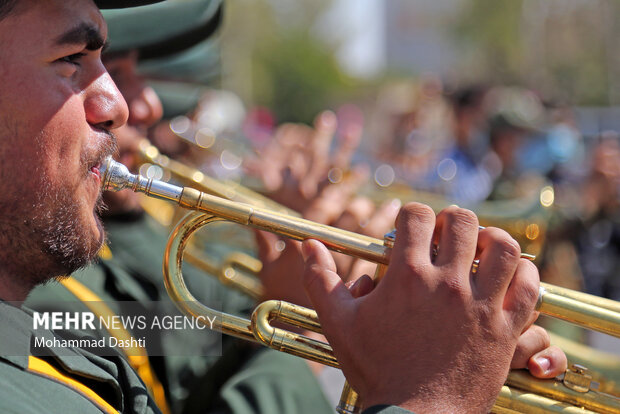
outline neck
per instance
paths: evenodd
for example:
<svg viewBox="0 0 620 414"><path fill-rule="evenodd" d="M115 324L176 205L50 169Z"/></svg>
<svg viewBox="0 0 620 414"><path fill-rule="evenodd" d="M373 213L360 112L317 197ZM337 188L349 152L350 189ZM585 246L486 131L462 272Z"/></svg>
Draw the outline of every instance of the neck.
<svg viewBox="0 0 620 414"><path fill-rule="evenodd" d="M19 302L20 304L25 301L28 295L34 286L29 286L26 280L22 279L11 272L10 274L2 272L0 275L0 299L9 302Z"/></svg>
<svg viewBox="0 0 620 414"><path fill-rule="evenodd" d="M54 279L60 275L65 274L58 266L53 264L45 255L29 253L27 246L20 249L0 243L0 298L6 301L17 302L23 302L31 291L38 285Z"/></svg>

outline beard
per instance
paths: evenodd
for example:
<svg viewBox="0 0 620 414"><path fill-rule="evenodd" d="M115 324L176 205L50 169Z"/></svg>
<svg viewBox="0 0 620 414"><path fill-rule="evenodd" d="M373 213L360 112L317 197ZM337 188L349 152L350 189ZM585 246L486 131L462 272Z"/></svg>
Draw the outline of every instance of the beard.
<svg viewBox="0 0 620 414"><path fill-rule="evenodd" d="M40 204L42 208L34 208L35 214L32 219L37 225L40 236L40 246L42 251L52 258L57 269L56 274L53 278L62 278L86 266L94 261L104 241L104 231L100 216L107 209L99 192L92 214L99 231L99 238L88 237L90 230L88 220L81 217L80 212L88 208L79 204L84 200L75 200L74 191L68 187L62 187L58 190L51 192L51 185L46 185L42 191ZM101 145L96 152L98 158L103 158L103 155L110 155L117 151L116 139L110 134L112 139ZM87 179L90 173L88 168L92 158L82 152L80 161L81 169L84 173L79 182Z"/></svg>
<svg viewBox="0 0 620 414"><path fill-rule="evenodd" d="M18 283L29 289L51 280L65 277L95 260L104 240L103 228L99 215L105 208L100 194L94 206L88 201L77 196L79 188L89 180L89 166L96 160L113 153L116 149L116 140L112 137L93 151L81 155L80 168L81 174L61 184L53 182L36 164L32 166L34 171L28 172L29 188L38 188L27 195L17 184L0 198L0 260L6 272L19 281ZM93 230L93 219L99 231Z"/></svg>
<svg viewBox="0 0 620 414"><path fill-rule="evenodd" d="M89 237L91 230L89 226L80 216L79 211L76 207L76 203L69 191L62 191L55 194L54 204L55 208L51 210L36 210L33 221L38 229L39 239L38 243L42 252L51 259L50 271L54 274L49 279L65 277L81 268L86 266L95 260L104 240L103 234L103 227L99 218L100 213L106 208L100 195L97 200L93 213L99 229L99 237ZM46 279L36 282L40 283Z"/></svg>
<svg viewBox="0 0 620 414"><path fill-rule="evenodd" d="M0 221L0 243L3 247L0 256L5 270L20 279L20 283L31 289L38 285L54 279L60 279L89 264L95 259L104 239L102 223L96 214L105 207L100 195L92 213L99 229L99 238L93 233L91 221L82 213L84 201L76 199L71 188L62 187L53 191L45 190L36 194L36 200L29 203L17 200L10 202L3 200L1 210L11 212L3 215Z"/></svg>

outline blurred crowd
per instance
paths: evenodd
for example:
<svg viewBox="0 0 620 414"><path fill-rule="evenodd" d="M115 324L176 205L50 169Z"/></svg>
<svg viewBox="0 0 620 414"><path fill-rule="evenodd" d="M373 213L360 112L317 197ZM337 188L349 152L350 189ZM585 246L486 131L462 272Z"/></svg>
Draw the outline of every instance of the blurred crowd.
<svg viewBox="0 0 620 414"><path fill-rule="evenodd" d="M603 130L598 136L583 136L573 107L548 100L535 92L519 86L495 86L480 84L445 91L437 78L410 85L408 104L397 108L384 105L379 144L376 148L377 157L390 163L396 171L396 176L412 188L441 195L447 202L465 206L481 213L503 217L503 227L509 229L520 220L540 220L537 234L526 234L526 239L544 238L544 244L531 252L538 255L542 280L618 300L618 253L617 230L619 153L617 132ZM388 95L379 102L395 102Z"/></svg>

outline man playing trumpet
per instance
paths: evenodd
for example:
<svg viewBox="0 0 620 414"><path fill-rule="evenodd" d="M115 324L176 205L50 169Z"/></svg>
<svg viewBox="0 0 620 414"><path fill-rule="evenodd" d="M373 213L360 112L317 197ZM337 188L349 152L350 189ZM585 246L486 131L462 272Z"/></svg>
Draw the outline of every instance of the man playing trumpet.
<svg viewBox="0 0 620 414"><path fill-rule="evenodd" d="M306 241L307 270L304 279L310 297L318 311L324 329L350 381L361 394L370 413L386 403L421 412L478 412L490 407L511 363L523 366L533 354L548 347L543 332L526 329L532 321L537 288L537 270L520 259L518 247L507 234L494 228L478 232L476 219L466 210L453 208L435 217L425 206L406 205L397 219L398 234L390 267L382 283L371 292L364 277L349 290L336 276L331 259L316 242ZM87 0L27 0L19 1L0 1L0 73L4 82L0 92L0 175L0 212L2 268L0 272L0 297L4 301L22 302L34 286L70 273L94 259L105 235L97 214L100 191L99 163L115 148L112 131L127 122L127 106L99 60L106 36L106 26L94 2ZM32 317L27 313L5 302L1 303L0 404L3 412L158 412L142 384L124 361L117 357L99 357L77 349L66 349L68 355L51 354L37 357L30 354ZM552 349L544 357L538 374L546 375L564 362ZM471 263L478 256L481 262L475 277L471 273ZM390 321L376 309L394 309ZM441 246L435 259L432 254L433 242ZM402 341L387 340L388 336L402 334ZM530 368L537 374L536 355ZM33 166L32 173L24 173L24 166Z"/></svg>

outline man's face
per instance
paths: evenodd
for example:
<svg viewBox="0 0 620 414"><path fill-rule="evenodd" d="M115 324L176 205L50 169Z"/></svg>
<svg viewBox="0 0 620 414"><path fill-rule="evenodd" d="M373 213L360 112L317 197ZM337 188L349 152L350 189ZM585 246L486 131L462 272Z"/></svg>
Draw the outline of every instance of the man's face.
<svg viewBox="0 0 620 414"><path fill-rule="evenodd" d="M10 271L17 272L32 286L54 276L72 272L94 258L103 241L104 233L96 212L100 197L100 179L98 167L105 156L113 152L115 143L110 131L126 122L127 106L99 59L107 33L105 22L92 0L29 0L19 2L14 13L0 21L0 144L0 253L3 265L12 264Z"/></svg>

